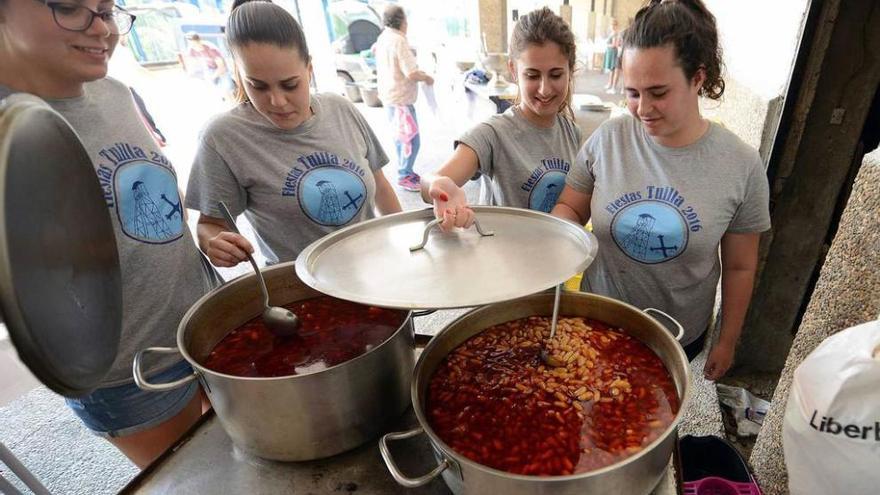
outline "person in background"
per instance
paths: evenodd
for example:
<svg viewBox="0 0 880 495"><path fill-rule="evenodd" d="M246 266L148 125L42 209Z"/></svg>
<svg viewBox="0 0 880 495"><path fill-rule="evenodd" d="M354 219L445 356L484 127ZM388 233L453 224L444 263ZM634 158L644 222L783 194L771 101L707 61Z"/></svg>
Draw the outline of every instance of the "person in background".
<svg viewBox="0 0 880 495"><path fill-rule="evenodd" d="M519 89L516 104L500 115L494 115L469 131L456 141L454 155L432 176L427 176L422 184L422 197L427 202L433 202L437 218L445 219L440 227L445 230L471 225L473 215L461 186L478 172L482 175L480 204L518 207L550 212L565 184L565 177L574 161L581 141L581 133L574 120L570 105L576 57L575 37L563 19L546 7L519 17L510 41L509 70Z"/></svg>
<svg viewBox="0 0 880 495"><path fill-rule="evenodd" d="M408 25L404 9L397 5L389 5L383 13L383 23L385 27L374 46L378 83L379 97L386 109L393 133L398 160L398 184L407 191L420 191L420 176L413 170L420 146L420 133L414 105L418 92L418 81L433 86L434 78L419 69L415 57L406 38Z"/></svg>
<svg viewBox="0 0 880 495"><path fill-rule="evenodd" d="M720 336L709 352L703 373L708 379L717 380L729 370L753 288L760 233L770 229L768 182L760 155L731 132L700 116L699 97L718 99L723 95L722 62L715 19L700 0L679 0L670 2L653 1L639 12L623 38L625 93L630 114L606 121L588 140L578 155L553 214L582 224L591 219L602 249L584 275L582 289L625 301L635 306L659 308L678 320L686 329L682 342L690 360L704 348L707 330L712 320L716 289L720 277L722 290Z"/></svg>
<svg viewBox="0 0 880 495"><path fill-rule="evenodd" d="M618 93L620 72L621 70L622 36L617 19L612 18L610 32L606 42L606 51L604 61L604 69L609 75L609 79L605 88L607 94L614 94Z"/></svg>
<svg viewBox="0 0 880 495"><path fill-rule="evenodd" d="M135 17L109 0L84 0L74 3L21 0L0 0L0 100L13 93L24 92L40 96L66 119L79 136L94 165L96 176L104 191L107 207L114 229L121 270L123 311L120 344L113 366L98 389L83 397L65 401L88 428L111 442L141 469L149 464L183 435L201 417L199 386L196 381L173 391L159 393L142 391L133 383L132 363L135 352L151 347L176 347L176 329L185 312L213 285L185 221L175 170L144 125L128 86L107 77L108 62L121 36L129 32ZM176 353L154 360L143 370L150 381L164 384L193 374L193 369Z"/></svg>
<svg viewBox="0 0 880 495"><path fill-rule="evenodd" d="M222 200L234 216L244 213L254 228L257 240L269 264L292 260L311 242L342 227L383 214L402 211L397 198L381 169L389 161L376 136L362 115L348 100L331 93L311 94L312 63L304 34L298 23L284 8L266 1L239 2L230 13L226 33L236 65L236 77L238 81L237 106L212 119L203 130L188 185L187 207L200 211L197 230L200 247L215 266L230 267L247 260L246 253L254 251L251 243L241 235L231 232L218 206Z"/></svg>
<svg viewBox="0 0 880 495"><path fill-rule="evenodd" d="M220 92L224 100L235 87L225 60L219 49L211 43L203 40L199 34L194 32L190 32L185 35L188 45L187 55L183 59L184 70L191 75L208 82Z"/></svg>

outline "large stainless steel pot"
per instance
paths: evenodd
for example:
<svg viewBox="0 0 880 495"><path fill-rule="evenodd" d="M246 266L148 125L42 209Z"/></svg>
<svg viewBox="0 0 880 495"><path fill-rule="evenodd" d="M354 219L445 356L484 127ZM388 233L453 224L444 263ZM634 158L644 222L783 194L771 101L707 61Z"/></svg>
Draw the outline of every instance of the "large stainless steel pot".
<svg viewBox="0 0 880 495"><path fill-rule="evenodd" d="M688 362L681 346L662 324L647 314L658 310L641 310L616 300L587 293L566 293L562 295L560 311L562 315L590 317L621 328L644 343L660 357L674 381L682 405L674 421L664 433L642 451L620 462L595 471L567 476L547 477L517 475L483 466L456 453L435 434L427 420L425 404L429 381L436 368L451 351L471 337L494 325L534 315L548 316L552 313L553 294L544 293L479 308L455 320L435 337L421 354L415 369L411 392L413 405L421 427L406 432L390 433L380 439L380 449L388 469L399 484L408 487L421 486L440 474L454 493L459 495L497 493L506 495L527 494L579 495L588 494L648 494L657 484L667 468L674 445L677 425L689 400L690 376ZM432 472L418 478L411 478L402 473L395 463L388 445L390 441L413 437L423 433L428 436L439 464Z"/></svg>
<svg viewBox="0 0 880 495"><path fill-rule="evenodd" d="M211 371L202 365L212 348L227 334L261 313L263 308L255 275L250 274L236 279L205 295L187 313L179 325L176 348L150 348L137 353L134 362L135 381L141 389L156 391L171 390L197 379L201 382L222 426L238 449L248 454L279 461L302 461L327 457L356 447L384 432L407 409L414 357L414 331L411 311L401 326L388 340L365 354L339 365L312 374L267 378L251 378L231 376ZM323 295L299 281L292 262L279 264L262 270L274 306ZM180 353L193 367L195 373L181 380L165 384L150 384L140 371L143 355L150 353Z"/></svg>

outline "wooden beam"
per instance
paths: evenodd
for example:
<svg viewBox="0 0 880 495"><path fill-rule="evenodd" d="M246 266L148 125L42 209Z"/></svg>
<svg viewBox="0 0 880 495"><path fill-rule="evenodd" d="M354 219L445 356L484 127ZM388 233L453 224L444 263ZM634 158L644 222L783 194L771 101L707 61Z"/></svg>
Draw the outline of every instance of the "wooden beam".
<svg viewBox="0 0 880 495"><path fill-rule="evenodd" d="M843 9L840 0L824 2L816 33L804 33L811 36L812 42L790 126L784 130L784 148L778 163L771 163L771 215L774 229L762 241L761 268L737 359L737 371L777 372L782 369L803 310L810 297L815 274L823 260L830 227L836 223L835 206L842 194L848 194L849 180L853 160L870 104L880 82L880 29L880 4L876 2L847 2Z"/></svg>

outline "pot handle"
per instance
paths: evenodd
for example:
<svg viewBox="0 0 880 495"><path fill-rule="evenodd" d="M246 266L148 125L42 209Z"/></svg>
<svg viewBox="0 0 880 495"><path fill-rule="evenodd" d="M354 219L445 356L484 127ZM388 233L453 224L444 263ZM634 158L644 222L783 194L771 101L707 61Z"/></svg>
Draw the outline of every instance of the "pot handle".
<svg viewBox="0 0 880 495"><path fill-rule="evenodd" d="M421 426L414 429L403 432L395 432L389 433L381 437L379 443L380 452L386 465L392 476L398 484L407 488L415 488L427 484L450 466L449 461L445 459L435 468L427 474L417 478L410 478L403 474L395 462L388 446L389 441L396 440L401 440L413 437L425 432Z"/></svg>
<svg viewBox="0 0 880 495"><path fill-rule="evenodd" d="M152 352L163 354L179 354L178 348L158 347L152 347L140 351L135 355L133 363L133 372L135 384L142 390L153 392L162 392L176 389L198 378L198 372L195 371L190 375L178 380L172 382L160 384L155 384L149 383L143 373L141 363L145 354Z"/></svg>
<svg viewBox="0 0 880 495"><path fill-rule="evenodd" d="M666 313L655 308L647 308L642 311L647 314L655 313L663 317L667 320L671 322L675 325L677 329L677 333L675 339L680 342L684 335L684 329L682 325L675 319Z"/></svg>
<svg viewBox="0 0 880 495"><path fill-rule="evenodd" d="M429 236L431 230L442 222L442 219L435 219L427 224L424 229L421 243L414 245L408 249L412 252L423 249L427 243ZM474 221L474 225L479 234L484 237L487 236L493 236L495 235L494 231L484 232L480 225L479 220L475 218Z"/></svg>

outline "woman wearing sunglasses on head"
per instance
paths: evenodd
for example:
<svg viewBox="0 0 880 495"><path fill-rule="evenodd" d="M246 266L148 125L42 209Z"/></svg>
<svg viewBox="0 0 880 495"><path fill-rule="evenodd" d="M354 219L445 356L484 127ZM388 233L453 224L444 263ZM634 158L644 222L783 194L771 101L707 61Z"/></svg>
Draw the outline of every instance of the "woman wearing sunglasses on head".
<svg viewBox="0 0 880 495"><path fill-rule="evenodd" d="M87 396L66 401L89 429L110 441L140 467L146 466L194 424L201 412L197 383L166 393L142 392L132 381L133 353L151 346L174 346L176 328L185 311L212 285L183 217L182 200L179 194L176 173L144 125L127 86L107 77L108 61L121 36L129 32L135 17L110 1L90 0L70 1L0 0L0 99L21 92L38 95L64 116L76 131L89 154L104 192L114 229L121 267L124 305L119 351L111 370L99 388ZM193 373L186 362L173 355L152 362L144 372L157 382L169 382Z"/></svg>

